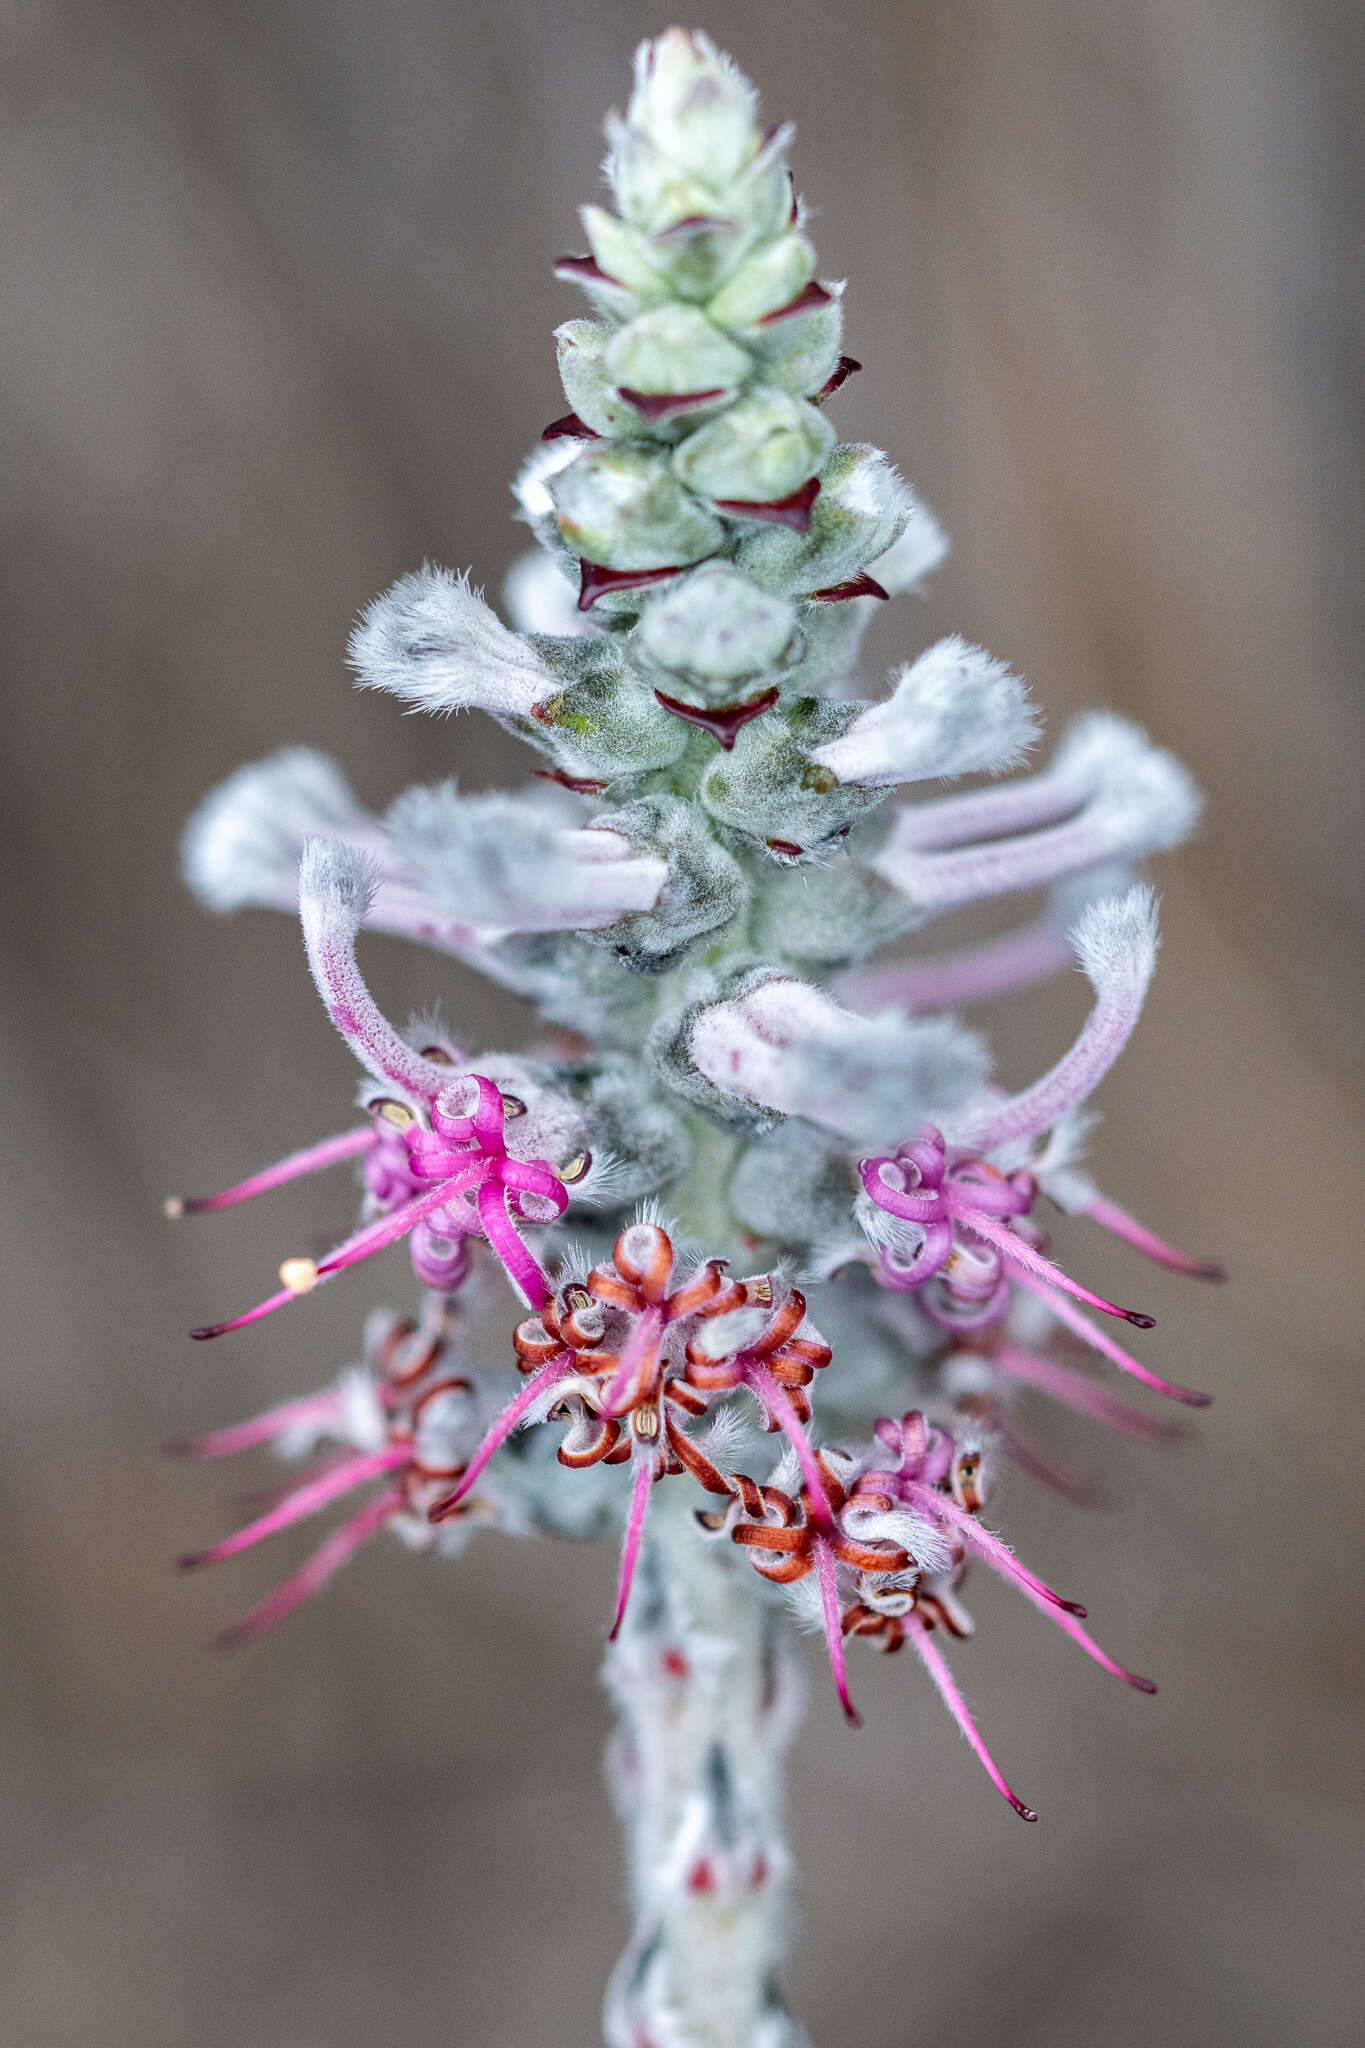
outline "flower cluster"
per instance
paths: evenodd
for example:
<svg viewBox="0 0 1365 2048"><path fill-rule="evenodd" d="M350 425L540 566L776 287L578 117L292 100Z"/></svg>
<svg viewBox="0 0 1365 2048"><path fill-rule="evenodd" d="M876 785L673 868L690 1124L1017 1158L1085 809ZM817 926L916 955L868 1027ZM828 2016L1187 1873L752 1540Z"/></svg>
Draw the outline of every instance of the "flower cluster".
<svg viewBox="0 0 1365 2048"><path fill-rule="evenodd" d="M877 604L920 583L946 551L938 526L878 449L838 440L830 413L856 362L843 351L843 287L822 280L787 163L791 128L762 129L752 88L704 37L674 30L640 49L628 111L609 120L607 174L616 210L584 209L588 251L559 264L591 309L557 331L566 404L522 472L518 502L541 550L509 580L506 624L464 576L424 567L369 606L350 643L359 682L432 714L482 709L541 757L518 795L469 795L444 779L369 814L326 758L297 748L239 772L203 804L185 839L189 883L210 906L296 908L322 1003L360 1066L359 1122L216 1195L170 1203L172 1214L214 1210L347 1160L360 1171L359 1217L325 1258L286 1257L275 1293L196 1338L238 1330L405 1238L421 1304L415 1321L372 1321L364 1359L330 1389L188 1446L199 1457L270 1443L288 1457L335 1449L246 1528L192 1561L224 1558L369 1484L380 1488L232 1638L277 1621L385 1524L414 1547L455 1548L473 1527L625 1532L613 1638L626 1623L656 1485L691 1508L672 1557L743 1562L746 1598L810 1609L850 1716L845 1643L913 1649L1001 1792L1029 1819L978 1737L939 1644L972 1633L958 1592L971 1561L1003 1575L1106 1669L1146 1691L980 1519L1003 1461L1080 1496L1015 1412L1026 1388L1143 1435L1169 1434L1066 1356L1076 1344L1161 1393L1202 1405L1116 1343L1102 1319L1152 1326L1071 1278L1050 1258L1036 1212L1041 1194L1175 1269L1213 1277L1103 1196L1079 1164L1092 1097L1135 1026L1157 957L1156 905L1137 867L1193 830L1199 798L1183 767L1122 718L1098 712L1076 722L1042 770L992 786L890 802L899 786L1017 768L1040 726L1021 681L984 650L944 638L900 667L879 696L855 696L859 641ZM538 1007L546 1034L528 1050L468 1052L434 1025L398 1030L376 1006L355 959L364 930L398 933L488 974ZM1063 971L1076 960L1095 997L1077 1040L1033 1086L1011 1095L992 1083L988 1047L953 1011ZM870 967L872 953L959 906L1043 892L1015 930L966 948ZM491 1340L471 1335L499 1269L523 1310ZM653 1961L621 2007L638 2013Z"/></svg>

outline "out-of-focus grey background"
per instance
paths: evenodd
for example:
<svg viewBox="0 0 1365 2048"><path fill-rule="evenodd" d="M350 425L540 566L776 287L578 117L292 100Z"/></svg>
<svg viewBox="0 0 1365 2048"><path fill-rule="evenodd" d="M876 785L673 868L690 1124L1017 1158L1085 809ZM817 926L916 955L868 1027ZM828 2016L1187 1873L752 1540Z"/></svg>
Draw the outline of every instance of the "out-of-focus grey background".
<svg viewBox="0 0 1365 2048"><path fill-rule="evenodd" d="M506 479L560 400L549 331L579 304L548 272L596 185L601 112L625 94L630 47L668 17L618 1L8 0L1 10L4 744L4 1369L0 1384L0 2034L25 2048L351 2048L396 2039L576 2048L595 2039L600 1984L624 1933L615 1845L596 1771L606 1712L594 1676L614 1561L604 1552L483 1540L458 1568L424 1564L381 1542L290 1628L234 1662L205 1656L202 1641L293 1564L304 1539L187 1583L172 1557L226 1527L231 1473L166 1465L156 1443L321 1382L352 1350L364 1302L404 1292L401 1259L206 1353L183 1331L255 1297L280 1258L336 1224L336 1182L174 1229L158 1213L166 1189L219 1183L338 1123L353 1077L308 988L296 931L262 914L216 923L179 893L175 838L196 796L239 762L291 740L328 746L371 801L455 769L471 787L519 773L515 747L475 719L437 727L350 691L341 653L356 608L425 555L498 581L517 548ZM1056 727L1082 702L1133 714L1189 759L1211 796L1202 843L1163 868L1165 952L1140 1038L1104 1091L1100 1157L1110 1191L1177 1239L1227 1257L1234 1284L1201 1292L1074 1230L1064 1242L1086 1273L1159 1314L1145 1355L1218 1395L1197 1439L1172 1456L1110 1447L1059 1421L1053 1438L1104 1478L1118 1504L1089 1518L1015 1483L1001 1511L1023 1554L1088 1603L1106 1643L1164 1682L1154 1703L1115 1689L998 1586L975 1589L980 1635L957 1661L991 1741L1044 1820L1019 1828L905 1660L857 1660L866 1731L847 1733L817 1672L792 1803L803 1874L791 1984L817 2042L889 2048L947 2036L1038 2048L1333 2047L1360 2039L1358 1643L1361 1262L1359 688L1362 13L1344 0L744 0L704 22L762 83L770 116L793 115L825 273L850 277L848 344L868 369L837 401L840 430L887 445L955 535L929 603L888 607L875 648L884 664L959 628L1024 671ZM365 961L391 1006L442 997L476 1044L527 1026L452 965L373 940ZM1085 1009L1075 980L990 1018L1011 1080L1056 1054Z"/></svg>

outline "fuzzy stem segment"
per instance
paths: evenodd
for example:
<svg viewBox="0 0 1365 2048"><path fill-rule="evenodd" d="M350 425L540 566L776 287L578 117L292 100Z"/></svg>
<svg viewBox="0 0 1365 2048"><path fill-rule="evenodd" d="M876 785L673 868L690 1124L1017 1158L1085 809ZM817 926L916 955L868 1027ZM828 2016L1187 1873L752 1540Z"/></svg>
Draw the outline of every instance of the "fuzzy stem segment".
<svg viewBox="0 0 1365 2048"><path fill-rule="evenodd" d="M784 1617L752 1588L727 1552L706 1545L671 1487L651 1514L629 1610L605 1661L604 1677L620 1716L605 1759L609 1786L625 1830L634 1931L608 1986L603 2020L608 2048L636 2048L644 2041L696 2048L806 2048L806 2037L785 2011L775 1975L784 1953L789 1863L782 1822L781 1758L799 1715L799 1690Z"/></svg>

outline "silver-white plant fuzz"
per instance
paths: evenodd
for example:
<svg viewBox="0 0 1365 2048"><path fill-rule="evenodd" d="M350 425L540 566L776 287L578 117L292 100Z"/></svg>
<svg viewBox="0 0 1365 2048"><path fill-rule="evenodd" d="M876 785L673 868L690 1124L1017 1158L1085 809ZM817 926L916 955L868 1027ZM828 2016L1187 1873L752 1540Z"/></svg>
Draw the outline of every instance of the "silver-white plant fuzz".
<svg viewBox="0 0 1365 2048"><path fill-rule="evenodd" d="M822 1633L836 1700L855 1724L853 1659L906 1649L909 1682L937 1694L1002 1800L1034 1821L989 1751L952 1673L968 1570L997 1575L1108 1675L1148 1692L995 1530L1007 1467L1079 1495L1019 1411L1021 1390L1141 1437L1169 1433L1065 1351L1192 1407L1208 1397L1159 1376L1111 1333L1152 1320L1095 1292L1050 1257L1041 1195L1174 1271L1216 1277L1111 1201L1081 1162L1099 1089L1137 1022L1158 955L1155 899L1136 870L1194 830L1200 801L1188 773L1127 720L1102 712L1078 720L1040 773L903 802L894 785L1012 771L1037 737L1038 717L1007 665L952 635L898 669L880 702L859 696L858 646L880 604L919 585L948 552L944 533L880 449L837 438L840 389L862 366L844 351L845 289L823 278L788 165L793 129L763 125L753 87L703 34L674 29L640 46L627 112L608 117L607 205L582 210L587 247L555 267L588 301L555 335L565 405L519 473L515 497L539 551L507 579L505 625L464 575L425 566L373 603L350 641L360 683L431 714L481 708L541 757L520 793L466 793L452 780L409 789L375 818L325 757L297 748L241 771L206 800L185 834L185 874L207 904L297 909L317 993L357 1066L358 1089L330 1134L212 1194L171 1198L170 1215L211 1213L341 1165L332 1249L286 1255L265 1298L191 1334L203 1342L245 1329L401 1247L418 1293L415 1315L371 1318L361 1361L332 1383L181 1447L204 1460L263 1445L313 1462L253 1520L185 1565L213 1564L346 1499L345 1519L227 1638L255 1638L313 1595L380 1529L408 1548L453 1557L478 1530L621 1540L605 1677L620 1719L607 1774L627 1837L633 1930L605 2001L609 2048L803 2048L777 1984L792 1925L780 1773L799 1704L790 1623ZM481 971L526 999L528 1049L471 1050L458 1011L396 1027L366 983L366 931L398 934ZM987 1042L956 1014L1076 965L1090 984L1090 1013L1044 1074L1010 1092L993 1080ZM872 966L873 956L943 912L1016 894L1039 895L994 935Z"/></svg>
<svg viewBox="0 0 1365 2048"><path fill-rule="evenodd" d="M378 826L361 808L340 770L329 758L313 749L290 748L238 770L203 802L185 829L182 842L183 875L190 889L211 909L228 912L251 904L293 911L298 897L298 865L304 844L312 835L366 837Z"/></svg>
<svg viewBox="0 0 1365 2048"><path fill-rule="evenodd" d="M402 579L368 607L350 640L350 659L361 687L389 692L416 709L439 713L478 707L499 718L528 718L537 703L554 692L554 681L521 638L504 627L480 594L471 589L469 578L429 564Z"/></svg>
<svg viewBox="0 0 1365 2048"><path fill-rule="evenodd" d="M812 750L812 760L832 771L840 781L877 785L958 776L970 772L999 773L1018 765L1037 736L1039 723L1020 679L982 650L954 635L936 643L896 676L891 697L864 710L843 735Z"/></svg>

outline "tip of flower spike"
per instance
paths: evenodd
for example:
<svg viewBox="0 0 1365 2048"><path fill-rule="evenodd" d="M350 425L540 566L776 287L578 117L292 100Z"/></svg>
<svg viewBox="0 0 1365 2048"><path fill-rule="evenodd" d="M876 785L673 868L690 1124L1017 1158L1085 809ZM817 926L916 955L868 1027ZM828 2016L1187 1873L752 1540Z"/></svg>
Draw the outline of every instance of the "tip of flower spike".
<svg viewBox="0 0 1365 2048"><path fill-rule="evenodd" d="M164 1198L162 1205L162 1212L165 1217L172 1220L180 1219L187 1211L187 1204L186 1199L175 1195Z"/></svg>
<svg viewBox="0 0 1365 2048"><path fill-rule="evenodd" d="M311 1257L294 1257L284 1260L277 1271L281 1283L291 1294L300 1295L307 1293L317 1284L319 1276L317 1264Z"/></svg>

